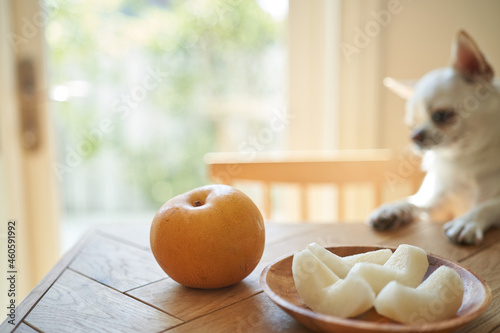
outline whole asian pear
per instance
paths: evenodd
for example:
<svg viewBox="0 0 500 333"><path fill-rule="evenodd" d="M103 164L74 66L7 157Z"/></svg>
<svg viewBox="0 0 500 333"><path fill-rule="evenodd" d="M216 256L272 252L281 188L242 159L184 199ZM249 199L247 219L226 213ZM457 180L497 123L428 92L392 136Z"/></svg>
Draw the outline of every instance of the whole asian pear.
<svg viewBox="0 0 500 333"><path fill-rule="evenodd" d="M241 191L230 186L217 184L200 187L170 199L158 210L153 219L150 232L150 242L152 252L157 262L167 275L177 282L188 287L208 289L230 286L244 279L253 271L261 259L265 242L265 230L263 218L261 213L253 201Z"/></svg>

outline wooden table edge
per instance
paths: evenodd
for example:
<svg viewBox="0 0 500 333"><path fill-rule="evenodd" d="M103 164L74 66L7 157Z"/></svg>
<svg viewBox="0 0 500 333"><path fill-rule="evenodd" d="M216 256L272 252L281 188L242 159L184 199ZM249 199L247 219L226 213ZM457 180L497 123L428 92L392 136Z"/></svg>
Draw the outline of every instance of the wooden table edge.
<svg viewBox="0 0 500 333"><path fill-rule="evenodd" d="M15 315L15 325L10 324L7 322L11 319L7 317L0 326L0 332L7 332L9 328L11 328L11 332L18 328L19 326L30 312L44 295L57 280L65 270L78 255L92 235L93 235L98 231L98 227L93 227L85 233L85 235L69 250L64 254L62 256L55 265L26 296L16 308Z"/></svg>

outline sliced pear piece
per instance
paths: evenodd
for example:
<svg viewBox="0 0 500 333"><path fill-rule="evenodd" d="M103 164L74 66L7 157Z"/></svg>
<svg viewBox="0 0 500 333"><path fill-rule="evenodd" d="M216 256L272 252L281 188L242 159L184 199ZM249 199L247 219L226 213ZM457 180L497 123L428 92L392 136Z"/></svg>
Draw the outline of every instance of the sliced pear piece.
<svg viewBox="0 0 500 333"><path fill-rule="evenodd" d="M295 254L293 260L292 269L295 285L299 295L305 304L313 310L322 313L336 316L344 318L353 317L365 312L373 306L375 295L369 285L361 278L355 275L348 277L342 281L333 271L309 250L306 249Z"/></svg>
<svg viewBox="0 0 500 333"><path fill-rule="evenodd" d="M346 277L353 265L360 262L372 263L382 265L391 257L392 253L391 249L385 249L367 252L349 256L341 257L333 253L316 243L307 244L307 249L311 252L340 278L342 279Z"/></svg>
<svg viewBox="0 0 500 333"><path fill-rule="evenodd" d="M344 261L344 258L337 255L331 252L320 245L316 243L312 243L307 245L306 249L308 250L322 262L336 275L340 278L345 278L352 267L352 265L348 264Z"/></svg>
<svg viewBox="0 0 500 333"><path fill-rule="evenodd" d="M388 283L377 296L375 302L375 308L378 313L389 318L402 323L411 324L419 324L437 321L449 318L455 316L462 303L464 291L463 281L457 272L451 268L446 266L442 266L437 269L423 282L416 288L405 286L395 281Z"/></svg>
<svg viewBox="0 0 500 333"><path fill-rule="evenodd" d="M381 250L376 250L358 254L349 256L343 257L345 263L349 264L349 265L353 266L357 263L370 263L379 265L383 265L386 263L393 253L390 249L379 249Z"/></svg>
<svg viewBox="0 0 500 333"><path fill-rule="evenodd" d="M422 249L418 247L405 244L401 244L383 266L371 263L358 263L353 266L348 275L357 275L366 280L377 295L389 282L394 280L406 286L413 287L417 287L421 282L428 268L428 261L426 252Z"/></svg>

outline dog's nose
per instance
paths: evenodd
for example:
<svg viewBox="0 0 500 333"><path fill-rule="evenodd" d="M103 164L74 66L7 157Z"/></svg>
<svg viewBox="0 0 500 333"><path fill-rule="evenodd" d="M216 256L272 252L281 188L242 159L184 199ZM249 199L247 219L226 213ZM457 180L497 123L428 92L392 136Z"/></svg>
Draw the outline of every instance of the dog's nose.
<svg viewBox="0 0 500 333"><path fill-rule="evenodd" d="M424 142L426 140L427 134L425 129L419 129L411 133L411 138L415 143L420 144Z"/></svg>

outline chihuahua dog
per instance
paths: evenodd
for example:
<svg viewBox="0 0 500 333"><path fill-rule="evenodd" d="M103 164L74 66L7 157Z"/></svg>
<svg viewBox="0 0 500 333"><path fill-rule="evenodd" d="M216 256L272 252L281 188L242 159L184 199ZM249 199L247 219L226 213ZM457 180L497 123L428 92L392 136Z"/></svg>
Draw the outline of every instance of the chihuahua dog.
<svg viewBox="0 0 500 333"><path fill-rule="evenodd" d="M400 201L383 205L374 211L368 218L368 223L377 230L388 230L420 219L447 222L444 226L444 232L451 241L463 244L479 244L483 239L483 233L492 226L500 227L500 82L494 79L493 70L473 39L464 31L459 31L453 43L451 66L431 71L420 79L414 85L393 80L388 81L396 92L407 98L405 121L411 130L411 138L414 148L422 153L422 166L426 174L422 184L416 194Z"/></svg>

